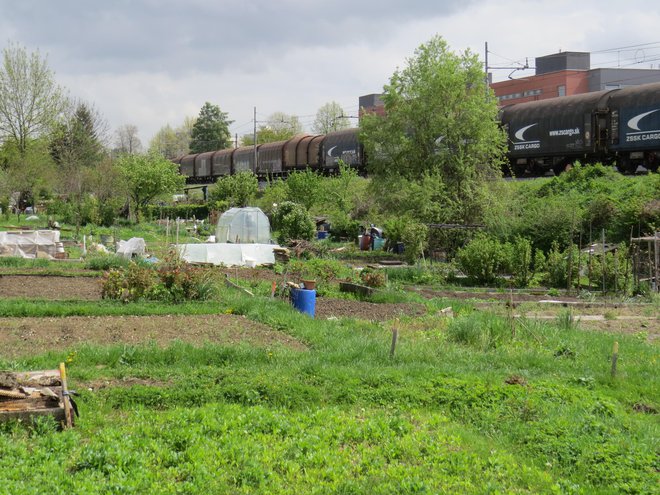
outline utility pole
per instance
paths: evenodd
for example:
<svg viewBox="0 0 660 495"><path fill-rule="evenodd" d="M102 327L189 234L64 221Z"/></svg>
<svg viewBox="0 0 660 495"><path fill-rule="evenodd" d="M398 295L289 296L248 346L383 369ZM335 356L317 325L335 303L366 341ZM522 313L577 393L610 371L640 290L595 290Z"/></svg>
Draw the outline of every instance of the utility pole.
<svg viewBox="0 0 660 495"><path fill-rule="evenodd" d="M254 107L253 128L253 139L254 161L254 171L256 174L257 166L257 131L256 106Z"/></svg>
<svg viewBox="0 0 660 495"><path fill-rule="evenodd" d="M485 45L485 78L486 92L488 95L489 83L489 79L488 72L489 68L488 61L488 43L486 40Z"/></svg>

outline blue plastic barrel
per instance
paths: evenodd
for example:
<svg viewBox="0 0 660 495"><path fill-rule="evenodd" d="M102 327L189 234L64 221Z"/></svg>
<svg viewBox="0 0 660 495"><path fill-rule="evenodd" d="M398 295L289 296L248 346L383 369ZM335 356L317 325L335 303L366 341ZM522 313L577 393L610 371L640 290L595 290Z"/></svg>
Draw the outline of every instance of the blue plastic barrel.
<svg viewBox="0 0 660 495"><path fill-rule="evenodd" d="M326 239L328 236L328 232L326 231L318 231L317 234L317 239L320 240Z"/></svg>
<svg viewBox="0 0 660 495"><path fill-rule="evenodd" d="M311 290L291 288L291 301L294 308L303 313L305 313L313 317L315 316L316 290Z"/></svg>

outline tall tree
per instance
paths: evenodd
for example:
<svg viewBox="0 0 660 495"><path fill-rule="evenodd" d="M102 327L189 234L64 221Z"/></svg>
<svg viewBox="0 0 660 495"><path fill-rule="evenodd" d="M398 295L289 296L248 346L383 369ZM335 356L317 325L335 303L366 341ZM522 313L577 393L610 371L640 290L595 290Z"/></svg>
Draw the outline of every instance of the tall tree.
<svg viewBox="0 0 660 495"><path fill-rule="evenodd" d="M68 200L74 211L77 233L82 221L82 212L84 201L91 189L94 169L98 166L104 156L104 150L102 139L107 130L107 124L98 111L84 103L78 103L73 114L65 121L58 124L51 138L49 145L49 153L58 167L61 191L68 195Z"/></svg>
<svg viewBox="0 0 660 495"><path fill-rule="evenodd" d="M115 153L120 154L130 154L139 153L142 149L142 144L140 139L139 139L137 126L130 124L125 124L118 128L115 133Z"/></svg>
<svg viewBox="0 0 660 495"><path fill-rule="evenodd" d="M190 153L198 153L229 148L231 144L229 129L229 125L233 122L227 119L228 114L221 111L219 106L206 102L200 110L199 116L193 126L191 135L190 148Z"/></svg>
<svg viewBox="0 0 660 495"><path fill-rule="evenodd" d="M272 142L287 140L295 135L303 132L303 128L297 116L288 114L281 112L275 112L268 117L265 123L260 126L257 131L257 144L262 144ZM242 143L248 146L254 144L254 134L248 134L243 136Z"/></svg>
<svg viewBox="0 0 660 495"><path fill-rule="evenodd" d="M156 154L139 155L135 154L126 154L119 158L118 163L120 174L123 179L134 209L135 220L139 223L141 211L154 199L162 195L175 193L183 189L185 182L185 177L179 174L177 165L163 157Z"/></svg>
<svg viewBox="0 0 660 495"><path fill-rule="evenodd" d="M25 154L30 139L41 136L48 132L67 104L64 90L56 84L53 73L48 67L46 59L41 57L39 52L28 53L25 48L11 43L3 52L3 62L0 68L0 128L1 138L14 140L21 155Z"/></svg>
<svg viewBox="0 0 660 495"><path fill-rule="evenodd" d="M323 134L348 128L350 127L349 119L347 117L339 103L332 101L320 107L316 114L316 117L312 127L313 132L319 134Z"/></svg>
<svg viewBox="0 0 660 495"><path fill-rule="evenodd" d="M169 124L161 128L151 140L149 146L149 151L159 153L170 159L189 153L190 149L189 147L193 128L196 118L192 117L186 117L182 125L174 129Z"/></svg>
<svg viewBox="0 0 660 495"><path fill-rule="evenodd" d="M437 36L418 48L403 70L397 70L391 77L382 97L387 114L383 117L374 114L364 116L361 123L361 137L369 158L370 173L379 181L407 181L427 184L434 183L440 208L455 221L474 220L474 215L478 214L483 181L498 175L506 139L497 124L497 102L486 87L482 65L477 56L468 51L458 54L451 52L443 39Z"/></svg>

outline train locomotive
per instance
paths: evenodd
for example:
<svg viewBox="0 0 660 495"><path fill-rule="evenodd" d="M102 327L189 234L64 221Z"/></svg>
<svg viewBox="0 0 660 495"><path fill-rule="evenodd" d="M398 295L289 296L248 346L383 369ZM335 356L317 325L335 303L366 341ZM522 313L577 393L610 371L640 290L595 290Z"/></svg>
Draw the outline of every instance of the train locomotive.
<svg viewBox="0 0 660 495"><path fill-rule="evenodd" d="M511 171L516 175L542 175L550 170L558 174L571 164L578 160L585 164L599 162L616 166L621 173L634 173L640 165L651 171L657 171L660 160L660 83L642 85L509 105L500 110L500 122L508 136L509 146L508 158Z"/></svg>
<svg viewBox="0 0 660 495"><path fill-rule="evenodd" d="M500 123L508 137L508 166L504 173L511 171L516 176L541 176L552 170L556 175L576 161L614 165L623 173L634 173L640 165L651 171L657 171L660 160L660 83L649 84L515 104L503 107L499 114ZM359 129L352 128L321 135L300 134L285 141L187 155L174 160L189 184L214 182L217 178L245 171L253 171L260 179L282 177L293 171L309 169L328 174L337 171L340 161L363 172L367 165L363 146L359 141Z"/></svg>
<svg viewBox="0 0 660 495"><path fill-rule="evenodd" d="M311 135L305 134L297 135L285 141L272 142L254 146L247 146L195 154L189 154L174 160L179 166L180 173L185 175L188 183L210 183L223 176L235 174L244 171L251 171L261 179L283 177L292 171L310 169L326 174L331 174L339 168L340 161L353 168L363 170L365 166L363 145L358 140L359 129L352 128L320 135Z"/></svg>

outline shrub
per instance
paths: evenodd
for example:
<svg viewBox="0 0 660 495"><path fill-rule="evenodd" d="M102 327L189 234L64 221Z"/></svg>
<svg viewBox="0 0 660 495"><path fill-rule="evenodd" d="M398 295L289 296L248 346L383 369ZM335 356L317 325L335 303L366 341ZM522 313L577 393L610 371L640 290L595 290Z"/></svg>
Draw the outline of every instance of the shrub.
<svg viewBox="0 0 660 495"><path fill-rule="evenodd" d="M427 247L428 241L428 226L418 221L411 221L407 226L404 232L403 240L405 247L404 255L407 261L410 263L414 262L420 258Z"/></svg>
<svg viewBox="0 0 660 495"><path fill-rule="evenodd" d="M274 227L278 232L278 242L283 243L289 240L298 239L310 240L314 237L316 230L315 224L308 212L302 205L287 201L277 207L273 217L273 223Z"/></svg>
<svg viewBox="0 0 660 495"><path fill-rule="evenodd" d="M246 171L218 179L215 185L209 188L209 202L212 204L217 201L227 201L231 206L242 207L247 206L252 200L258 192L258 179L252 172Z"/></svg>
<svg viewBox="0 0 660 495"><path fill-rule="evenodd" d="M177 303L189 300L205 300L211 296L214 285L209 272L186 264L176 253L171 253L166 256L165 260L158 265L156 271L149 266L131 262L127 268L112 269L104 274L102 286L102 298L119 299L128 302L146 299Z"/></svg>
<svg viewBox="0 0 660 495"><path fill-rule="evenodd" d="M514 283L518 287L528 287L533 275L532 266L532 244L527 238L517 237L513 243L510 251L511 255L508 265L509 264Z"/></svg>
<svg viewBox="0 0 660 495"><path fill-rule="evenodd" d="M370 287L377 288L385 287L387 284L387 276L385 271L368 268L366 268L360 272L360 279L363 284Z"/></svg>
<svg viewBox="0 0 660 495"><path fill-rule="evenodd" d="M572 245L564 251L559 250L559 244L555 241L552 245L551 249L547 256L545 263L545 272L544 282L551 287L562 288L567 288L570 274L571 285L578 281L578 250L576 246Z"/></svg>
<svg viewBox="0 0 660 495"><path fill-rule="evenodd" d="M102 297L109 299L119 299L125 302L136 301L144 297L151 289L155 283L155 273L150 267L141 266L134 262L130 262L127 268L112 269L104 274L102 285Z"/></svg>
<svg viewBox="0 0 660 495"><path fill-rule="evenodd" d="M592 286L600 287L606 291L618 291L627 292L631 286L632 282L632 265L628 257L628 250L626 244L620 244L615 252L609 252L599 256L592 256L590 273Z"/></svg>
<svg viewBox="0 0 660 495"><path fill-rule="evenodd" d="M352 219L349 215L342 213L332 218L330 233L331 238L333 241L340 242L347 239L352 241L356 239L360 232L360 222Z"/></svg>
<svg viewBox="0 0 660 495"><path fill-rule="evenodd" d="M476 237L466 246L458 251L457 255L457 259L459 266L465 274L477 282L483 284L490 284L495 282L500 274L507 268L511 257L511 246L500 242L485 235L481 234Z"/></svg>

